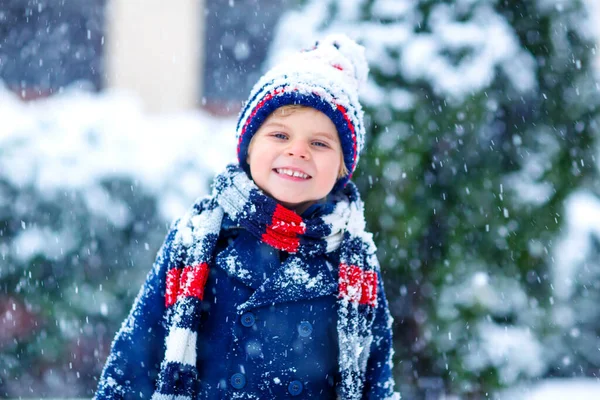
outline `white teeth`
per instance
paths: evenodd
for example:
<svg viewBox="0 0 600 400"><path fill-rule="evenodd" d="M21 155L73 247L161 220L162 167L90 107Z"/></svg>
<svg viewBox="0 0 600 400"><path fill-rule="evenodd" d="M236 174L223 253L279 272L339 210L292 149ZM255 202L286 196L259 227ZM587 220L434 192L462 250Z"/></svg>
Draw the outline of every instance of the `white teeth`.
<svg viewBox="0 0 600 400"><path fill-rule="evenodd" d="M276 169L276 172L280 174L285 174L289 176L302 178L303 179L307 179L310 177L309 176L300 172L291 170L289 169Z"/></svg>

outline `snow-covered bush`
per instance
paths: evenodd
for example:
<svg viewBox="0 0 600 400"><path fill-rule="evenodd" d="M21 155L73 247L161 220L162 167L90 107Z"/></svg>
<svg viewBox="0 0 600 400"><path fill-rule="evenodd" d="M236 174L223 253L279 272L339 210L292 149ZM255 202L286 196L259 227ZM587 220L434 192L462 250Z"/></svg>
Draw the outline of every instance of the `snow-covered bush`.
<svg viewBox="0 0 600 400"><path fill-rule="evenodd" d="M557 359L544 348L557 331L550 321L553 298L551 272L553 246L564 223L563 202L574 191L597 178L596 161L599 99L594 66L597 27L588 6L596 2L540 0L531 1L469 0L439 1L429 0L305 0L298 9L287 13L281 20L271 54L272 62L297 47L307 47L327 32L343 32L363 43L371 68L370 79L362 94L369 118L367 153L361 158L355 178L365 197L368 227L375 232L388 293L401 295L392 302L395 325L398 382L410 390L441 375L449 392L483 397L501 386L513 385L552 372Z"/></svg>
<svg viewBox="0 0 600 400"><path fill-rule="evenodd" d="M584 375L597 377L600 363L600 311L598 307L600 300L600 196L597 190L590 188L572 194L565 203L565 226L559 239L553 250L552 279L554 291L551 323L558 329L553 330L554 335L549 338L547 347L552 350L551 354L554 358L553 374L567 377Z"/></svg>
<svg viewBox="0 0 600 400"><path fill-rule="evenodd" d="M180 215L197 197L206 194L211 177L235 155L234 120L210 118L200 112L151 117L143 114L136 100L120 93L95 94L72 88L57 96L31 103L24 103L0 87L0 109L3 113L0 128L0 327L0 396L91 396L114 334L127 313L172 220Z"/></svg>

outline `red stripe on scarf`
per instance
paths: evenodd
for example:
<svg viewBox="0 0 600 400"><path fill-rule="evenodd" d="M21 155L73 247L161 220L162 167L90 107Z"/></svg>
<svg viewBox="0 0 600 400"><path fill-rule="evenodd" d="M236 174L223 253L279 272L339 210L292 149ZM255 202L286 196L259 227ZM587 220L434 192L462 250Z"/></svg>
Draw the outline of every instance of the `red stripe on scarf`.
<svg viewBox="0 0 600 400"><path fill-rule="evenodd" d="M364 271L359 267L342 263L339 267L339 297L347 297L350 302L362 304L367 304L371 306L375 306L377 297L377 275L375 271Z"/></svg>
<svg viewBox="0 0 600 400"><path fill-rule="evenodd" d="M362 289L362 293L360 301L359 300L360 304L367 304L371 306L375 306L377 299L377 282L378 278L375 271L364 271L363 274Z"/></svg>
<svg viewBox="0 0 600 400"><path fill-rule="evenodd" d="M300 244L300 240L298 236L305 233L306 227L301 217L294 212L278 204L275 209L271 224L266 227L266 231L262 236L262 241L278 249L290 252L296 252Z"/></svg>
<svg viewBox="0 0 600 400"><path fill-rule="evenodd" d="M173 305L177 300L181 296L197 298L201 300L203 299L205 285L208 278L209 268L207 263L202 263L194 266L187 266L182 269L174 268L168 271L166 281L166 286L165 303L167 307Z"/></svg>
<svg viewBox="0 0 600 400"><path fill-rule="evenodd" d="M181 273L181 269L177 268L172 268L167 272L166 281L165 306L168 307L172 305L176 302L179 291L179 282Z"/></svg>
<svg viewBox="0 0 600 400"><path fill-rule="evenodd" d="M181 295L188 297L195 297L201 300L203 299L205 285L208 278L209 268L207 263L202 263L194 266L187 266L183 269L180 286Z"/></svg>

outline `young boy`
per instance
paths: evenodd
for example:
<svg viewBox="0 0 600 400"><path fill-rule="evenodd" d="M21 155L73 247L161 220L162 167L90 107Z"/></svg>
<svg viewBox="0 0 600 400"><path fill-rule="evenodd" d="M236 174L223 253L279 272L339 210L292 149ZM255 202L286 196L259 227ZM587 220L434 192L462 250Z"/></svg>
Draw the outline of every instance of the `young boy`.
<svg viewBox="0 0 600 400"><path fill-rule="evenodd" d="M400 398L393 390L391 321L371 233L366 232L362 201L350 179L364 143L363 113L358 98L358 85L366 80L368 71L363 48L342 34L328 37L310 50L293 55L265 74L254 88L238 122L238 162L214 179L212 196L201 199L171 229L129 315L117 335L99 383L96 399L277 399L294 397L300 399L377 399Z"/></svg>

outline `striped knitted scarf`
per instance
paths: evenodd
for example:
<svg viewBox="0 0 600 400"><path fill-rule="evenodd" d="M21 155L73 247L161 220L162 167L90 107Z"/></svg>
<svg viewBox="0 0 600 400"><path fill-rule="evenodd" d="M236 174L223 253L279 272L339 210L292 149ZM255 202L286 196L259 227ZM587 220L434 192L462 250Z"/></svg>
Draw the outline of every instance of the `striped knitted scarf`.
<svg viewBox="0 0 600 400"><path fill-rule="evenodd" d="M153 399L195 399L197 331L204 289L224 214L268 245L290 254L282 266L302 260L305 264L308 258L340 249L340 264L338 270L338 318L339 362L341 377L341 395L343 399L360 399L372 336L371 331L377 299L377 272L379 268L371 235L365 231L362 201L354 184L350 182L334 196L335 205L331 213L307 219L284 207L262 192L238 165L229 165L224 172L215 178L212 195L197 202L192 208L176 225L176 267L167 272L165 301L167 308L167 329L165 354Z"/></svg>

